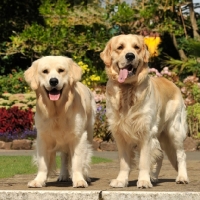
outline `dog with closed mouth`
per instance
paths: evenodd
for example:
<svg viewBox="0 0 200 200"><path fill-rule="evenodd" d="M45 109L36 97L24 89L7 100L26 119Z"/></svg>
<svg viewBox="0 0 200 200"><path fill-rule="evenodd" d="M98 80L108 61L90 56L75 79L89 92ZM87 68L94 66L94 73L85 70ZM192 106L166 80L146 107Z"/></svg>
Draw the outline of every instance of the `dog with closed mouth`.
<svg viewBox="0 0 200 200"><path fill-rule="evenodd" d="M186 157L183 146L183 142L186 137L187 132L186 113L184 102L180 90L170 81L162 77L151 77L148 75L149 69L148 65L149 53L144 42L144 37L137 35L129 34L123 35L115 36L108 41L103 52L101 52L100 57L104 61L108 80L106 88L106 110L109 127L115 139L118 149L120 165L120 170L117 178L111 181L110 186L115 187L124 187L128 185L128 180L135 148L136 145L140 155L139 162L139 174L137 184L137 188L148 188L152 187L151 181L157 181L162 164L163 156L163 151L166 153L173 167L178 171L178 175L176 179L176 183L188 183L188 179L186 167Z"/></svg>
<svg viewBox="0 0 200 200"><path fill-rule="evenodd" d="M37 138L36 142L38 171L36 178L28 183L28 187L41 187L45 186L48 176L55 166L56 151L61 152L61 169L58 181L67 181L71 179L73 183L73 187L87 187L90 180L88 174L88 168L92 153L91 145L93 136L93 126L95 119L96 105L92 93L86 86L79 82L81 78L82 72L81 68L70 58L61 56L45 56L33 62L31 67L26 70L24 74L26 81L35 92L37 98L35 119L35 123L37 130Z"/></svg>

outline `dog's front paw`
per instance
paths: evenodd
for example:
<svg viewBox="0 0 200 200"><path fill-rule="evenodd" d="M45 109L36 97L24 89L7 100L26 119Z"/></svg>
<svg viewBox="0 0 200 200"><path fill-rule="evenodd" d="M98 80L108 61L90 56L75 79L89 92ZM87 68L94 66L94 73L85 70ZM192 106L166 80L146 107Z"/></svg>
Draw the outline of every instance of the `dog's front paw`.
<svg viewBox="0 0 200 200"><path fill-rule="evenodd" d="M74 181L73 183L73 187L76 188L84 188L88 187L88 185L86 181L84 180L80 180L78 181Z"/></svg>
<svg viewBox="0 0 200 200"><path fill-rule="evenodd" d="M158 182L158 178L152 176L151 178L150 176L151 182L156 183Z"/></svg>
<svg viewBox="0 0 200 200"><path fill-rule="evenodd" d="M178 176L176 179L176 183L179 184L188 184L189 182L188 178L183 176Z"/></svg>
<svg viewBox="0 0 200 200"><path fill-rule="evenodd" d="M29 182L28 183L28 187L33 188L40 188L45 186L47 184L43 181L33 180Z"/></svg>
<svg viewBox="0 0 200 200"><path fill-rule="evenodd" d="M153 187L153 186L150 181L144 180L138 180L137 185L138 188L149 188Z"/></svg>
<svg viewBox="0 0 200 200"><path fill-rule="evenodd" d="M71 181L71 180L68 175L62 175L60 174L57 180L59 182L67 182Z"/></svg>
<svg viewBox="0 0 200 200"><path fill-rule="evenodd" d="M118 187L122 188L123 187L127 187L128 185L128 180L123 180L113 179L112 181L111 179L110 186L113 187Z"/></svg>

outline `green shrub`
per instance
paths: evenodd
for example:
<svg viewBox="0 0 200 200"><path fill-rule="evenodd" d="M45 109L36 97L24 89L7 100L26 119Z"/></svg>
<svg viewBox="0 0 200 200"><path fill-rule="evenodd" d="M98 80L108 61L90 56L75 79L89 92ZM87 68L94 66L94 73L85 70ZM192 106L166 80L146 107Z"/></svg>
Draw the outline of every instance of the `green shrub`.
<svg viewBox="0 0 200 200"><path fill-rule="evenodd" d="M14 106L24 110L24 109L28 109L31 108L33 113L34 112L36 111L36 97L35 92L30 92L28 93L22 93L24 94L18 93L20 94L3 93L1 98L0 99L0 108L3 107L7 108L14 107Z"/></svg>
<svg viewBox="0 0 200 200"><path fill-rule="evenodd" d="M13 69L11 74L5 75L0 76L0 94L7 93L14 93L12 94L20 93L24 93L30 91L29 87L25 81L24 78L23 71L19 71L18 73L15 69Z"/></svg>
<svg viewBox="0 0 200 200"><path fill-rule="evenodd" d="M105 73L105 71L99 70L98 69L95 65L94 67L92 63L89 59L84 59L83 61L80 57L76 56L73 57L73 58L82 69L82 73L83 71L81 82L89 87L89 88L93 88L93 89L97 86L105 83L107 79L107 77Z"/></svg>
<svg viewBox="0 0 200 200"><path fill-rule="evenodd" d="M94 126L94 136L95 138L99 138L103 140L103 141L107 141L112 140L112 136L110 131L108 129L108 125L106 115L106 109L105 104L101 104L103 105L98 105L97 110L96 116L96 120Z"/></svg>
<svg viewBox="0 0 200 200"><path fill-rule="evenodd" d="M193 136L192 137L200 139L200 103L197 103L193 105L187 107L187 115L189 130L189 136Z"/></svg>
<svg viewBox="0 0 200 200"><path fill-rule="evenodd" d="M65 0L54 1L44 0L39 9L40 15L45 20L43 25L35 23L26 26L22 32L18 34L13 34L10 38L11 42L8 42L6 52L9 55L17 53L22 55L30 60L34 60L42 56L49 55L62 55L70 57L78 57L77 61L81 61L88 65L91 74L88 72L86 84L89 83L93 78L92 82L105 83L104 63L100 60L99 55L109 38L109 35L106 26L104 12L102 12L103 8L95 4L85 6L81 5L72 7L71 5L67 4ZM97 81L99 75L101 79Z"/></svg>

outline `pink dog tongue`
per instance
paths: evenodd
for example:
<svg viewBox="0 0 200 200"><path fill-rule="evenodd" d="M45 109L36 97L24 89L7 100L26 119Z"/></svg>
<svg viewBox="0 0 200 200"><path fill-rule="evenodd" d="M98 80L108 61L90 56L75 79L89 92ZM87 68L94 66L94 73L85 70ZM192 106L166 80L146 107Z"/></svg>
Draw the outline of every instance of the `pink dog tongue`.
<svg viewBox="0 0 200 200"><path fill-rule="evenodd" d="M118 82L123 83L127 77L128 75L128 70L126 69L120 69L118 80Z"/></svg>
<svg viewBox="0 0 200 200"><path fill-rule="evenodd" d="M60 91L56 90L53 90L49 92L49 96L50 100L55 101L59 99L60 97Z"/></svg>

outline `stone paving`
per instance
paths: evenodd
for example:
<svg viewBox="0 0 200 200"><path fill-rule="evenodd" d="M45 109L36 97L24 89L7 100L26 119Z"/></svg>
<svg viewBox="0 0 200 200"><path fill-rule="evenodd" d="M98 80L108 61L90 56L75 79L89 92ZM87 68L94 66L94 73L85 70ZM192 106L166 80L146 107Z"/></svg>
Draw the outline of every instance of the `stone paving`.
<svg viewBox="0 0 200 200"><path fill-rule="evenodd" d="M56 182L57 176L51 177L48 181L46 187L37 190L56 190L60 191L71 190L77 190L86 191L90 190L113 191L165 191L171 192L175 191L184 192L200 192L200 151L193 152L187 152L187 165L189 180L190 180L189 184L176 184L175 179L177 174L171 165L166 157L165 157L161 171L159 177L159 182L155 184L153 188L140 190L136 186L138 174L138 170L137 165L134 167L130 175L129 182L129 186L125 188L113 188L109 186L109 181L117 176L119 168L119 165L117 157L117 152L94 152L95 156L107 158L112 159L112 162L106 163L95 164L91 165L90 178L91 176L92 182L88 188L73 188L71 182ZM30 175L15 175L14 177L5 179L0 179L0 190L26 190L30 191L35 189L27 188L27 183L35 177L35 173ZM0 150L0 155L32 155L34 151L12 151Z"/></svg>

